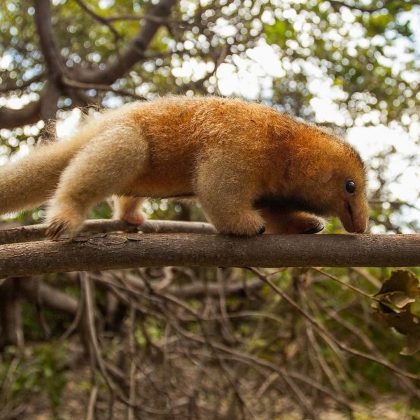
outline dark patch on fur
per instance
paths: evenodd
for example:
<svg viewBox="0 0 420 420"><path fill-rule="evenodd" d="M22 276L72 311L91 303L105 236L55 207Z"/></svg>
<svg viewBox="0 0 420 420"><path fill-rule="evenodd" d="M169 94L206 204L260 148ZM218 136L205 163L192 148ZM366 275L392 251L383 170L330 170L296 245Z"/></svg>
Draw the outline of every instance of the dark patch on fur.
<svg viewBox="0 0 420 420"><path fill-rule="evenodd" d="M267 208L271 210L281 212L298 211L302 211L314 214L321 215L319 216L325 215L325 210L321 207L315 203L312 203L305 199L300 197L294 196L282 197L280 196L269 195L260 197L254 201L254 208L257 209Z"/></svg>

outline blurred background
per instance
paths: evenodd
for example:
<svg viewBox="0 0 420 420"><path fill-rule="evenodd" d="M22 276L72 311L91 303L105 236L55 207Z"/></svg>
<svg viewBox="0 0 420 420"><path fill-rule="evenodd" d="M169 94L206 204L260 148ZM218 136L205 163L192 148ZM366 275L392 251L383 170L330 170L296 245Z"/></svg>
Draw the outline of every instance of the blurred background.
<svg viewBox="0 0 420 420"><path fill-rule="evenodd" d="M341 418L419 418L419 350L420 330L408 321L409 329L402 332L372 297L390 277L392 269L304 269L282 270L204 269L167 267L109 272L57 274L36 278L0 280L0 418L69 418L73 415L84 415L88 418L224 419ZM414 233L420 230L420 123L419 119L420 7L416 1L395 0L249 0L241 1L171 0L147 1L105 0L3 0L0 6L0 163L28 154L37 144L70 136L83 116L103 107L110 108L135 100L146 100L169 94L233 96L260 101L305 120L328 126L357 147L367 164L371 210L370 230L374 233ZM155 199L145 204L145 211L154 219L204 220L199 206ZM42 208L4 216L2 224L6 226L40 223L44 214ZM420 269L396 273L407 295ZM90 216L104 218L112 216L108 202L101 205ZM342 232L339 221L331 220L327 232ZM410 304L404 311L420 315L420 304Z"/></svg>

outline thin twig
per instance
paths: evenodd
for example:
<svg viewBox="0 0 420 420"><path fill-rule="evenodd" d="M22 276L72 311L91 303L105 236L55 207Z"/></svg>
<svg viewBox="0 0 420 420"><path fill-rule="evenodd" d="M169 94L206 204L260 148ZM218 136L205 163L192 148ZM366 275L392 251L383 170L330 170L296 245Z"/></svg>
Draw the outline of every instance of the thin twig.
<svg viewBox="0 0 420 420"><path fill-rule="evenodd" d="M401 369L382 357L375 356L355 349L340 341L334 336L322 325L305 311L292 299L283 291L256 269L254 268L247 268L253 272L263 280L277 293L295 309L303 315L307 319L324 335L330 339L342 350L354 355L377 363L402 376L418 381L420 381L420 375L410 373ZM420 390L418 394L420 395Z"/></svg>

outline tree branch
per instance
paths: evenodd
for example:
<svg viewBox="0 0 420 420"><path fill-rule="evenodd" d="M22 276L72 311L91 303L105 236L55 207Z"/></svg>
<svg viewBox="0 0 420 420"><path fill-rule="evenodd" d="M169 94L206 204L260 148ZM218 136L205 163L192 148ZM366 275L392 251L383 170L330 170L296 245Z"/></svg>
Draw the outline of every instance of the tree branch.
<svg viewBox="0 0 420 420"><path fill-rule="evenodd" d="M154 5L144 19L142 25L137 34L123 53L116 59L106 64L104 69L99 69L93 70L78 68L74 73L72 78L80 82L86 83L105 84L111 84L116 80L126 74L126 72L144 56L145 51L156 33L161 24L160 19L165 19L170 15L171 9L175 4L177 0L161 0L158 4Z"/></svg>
<svg viewBox="0 0 420 420"><path fill-rule="evenodd" d="M136 100L141 100L143 101L147 99L142 96L135 94L135 93L125 89L116 89L109 85L103 84L96 84L79 82L68 78L64 76L63 81L64 84L73 88L84 90L93 89L99 91L112 92L118 95L130 97Z"/></svg>
<svg viewBox="0 0 420 420"><path fill-rule="evenodd" d="M215 233L214 227L208 223L198 222L168 221L157 221L150 220L139 226L133 225L120 220L97 219L85 222L83 228L82 232L99 233L106 233L119 231L130 232L157 233ZM10 229L0 229L0 244L7 244L40 240L45 239L45 235L48 225L43 224L33 225L9 228Z"/></svg>
<svg viewBox="0 0 420 420"><path fill-rule="evenodd" d="M18 291L18 285L19 279L6 279L0 286L0 350L6 345L9 344L16 346L21 350L22 350L24 343L24 339L22 327L22 313L20 303L20 299Z"/></svg>
<svg viewBox="0 0 420 420"><path fill-rule="evenodd" d="M61 95L61 90L59 87L59 85L50 79L45 85L43 91L43 96L41 102L40 116L46 123L50 120L55 120L58 107L58 101Z"/></svg>
<svg viewBox="0 0 420 420"><path fill-rule="evenodd" d="M35 22L40 42L41 50L44 57L46 66L48 71L47 76L48 81L44 87L45 100L41 101L41 105L40 114L42 119L46 121L55 119L58 106L58 101L62 93L62 76L67 73L65 65L57 47L54 37L52 26L52 20L50 0L35 0Z"/></svg>
<svg viewBox="0 0 420 420"><path fill-rule="evenodd" d="M34 283L33 278L20 278L20 286L23 293L29 301L35 304L40 304L49 308L71 314L75 314L77 311L78 304L76 299L41 282L38 286Z"/></svg>
<svg viewBox="0 0 420 420"><path fill-rule="evenodd" d="M0 107L0 128L5 128L9 129L28 124L33 124L41 119L41 98L40 100L32 102L20 109L13 109L5 107Z"/></svg>
<svg viewBox="0 0 420 420"><path fill-rule="evenodd" d="M45 74L44 73L40 73L31 78L27 80L19 80L13 83L6 83L2 85L0 85L0 93L8 93L12 91L21 90L22 90L28 87L33 83L39 82L44 80L45 76Z"/></svg>
<svg viewBox="0 0 420 420"><path fill-rule="evenodd" d="M14 109L6 107L0 107L0 128L13 128L29 124L33 124L42 119L46 119L55 118L55 111L57 108L57 102L60 92L55 84L48 80L44 85L42 91L41 90L39 100L31 102L22 108L20 109Z"/></svg>
<svg viewBox="0 0 420 420"><path fill-rule="evenodd" d="M253 238L242 238L208 234L106 234L90 237L79 237L72 241L64 240L9 244L0 246L0 277L23 276L53 272L102 270L154 266L207 266L238 267L255 266L259 267L342 266L368 266L383 267L420 266L420 235L277 235L265 235Z"/></svg>
<svg viewBox="0 0 420 420"><path fill-rule="evenodd" d="M0 128L12 128L35 123L41 119L50 119L55 117L58 99L62 93L63 75L66 79L65 85L73 89L86 89L89 84L97 85L88 87L105 91L105 85L111 84L120 77L124 76L129 69L141 59L145 57L144 53L163 21L170 15L171 9L178 0L162 0L151 8L148 14L143 17L143 23L140 29L123 54L116 59L105 64L104 68L94 70L78 68L71 71L65 67L55 42L51 22L51 7L50 0L35 0L35 19L40 40L41 49L44 56L48 71L47 78L49 82L44 87L39 101L32 102L21 109L16 110L5 107L0 107ZM143 99L126 90L118 90L108 87L109 91L138 99ZM78 101L83 105L83 99ZM75 93L73 99L79 95ZM78 82L80 86L75 86Z"/></svg>
<svg viewBox="0 0 420 420"><path fill-rule="evenodd" d="M58 83L65 67L55 42L52 27L51 5L49 0L35 0L35 22L43 56L44 56L46 65L48 69L48 78Z"/></svg>
<svg viewBox="0 0 420 420"><path fill-rule="evenodd" d="M100 23L108 27L112 33L114 37L115 41L122 37L120 35L113 26L108 20L108 19L103 17L99 15L92 9L81 0L75 0L78 5L88 14L94 19Z"/></svg>

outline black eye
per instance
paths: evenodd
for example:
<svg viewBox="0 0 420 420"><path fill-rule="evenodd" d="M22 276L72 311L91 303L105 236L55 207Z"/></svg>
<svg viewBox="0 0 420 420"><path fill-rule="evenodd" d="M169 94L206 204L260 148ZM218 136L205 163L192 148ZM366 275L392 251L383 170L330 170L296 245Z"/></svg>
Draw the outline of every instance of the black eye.
<svg viewBox="0 0 420 420"><path fill-rule="evenodd" d="M355 192L356 188L356 185L354 181L350 180L346 182L345 187L347 192L351 194Z"/></svg>

